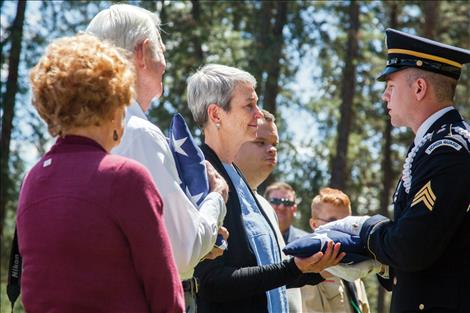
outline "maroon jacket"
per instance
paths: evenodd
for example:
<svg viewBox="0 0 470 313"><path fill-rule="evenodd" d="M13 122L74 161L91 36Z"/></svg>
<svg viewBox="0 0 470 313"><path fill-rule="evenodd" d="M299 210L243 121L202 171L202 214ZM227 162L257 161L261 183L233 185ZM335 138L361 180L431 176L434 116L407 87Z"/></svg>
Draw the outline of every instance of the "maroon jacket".
<svg viewBox="0 0 470 313"><path fill-rule="evenodd" d="M108 154L100 145L89 139L77 136L69 136L58 140L48 153L34 166L25 179L20 195L17 220L19 247L23 259L22 298L26 312L183 312L183 293L162 216L163 204L154 184L146 169L136 162L122 157Z"/></svg>

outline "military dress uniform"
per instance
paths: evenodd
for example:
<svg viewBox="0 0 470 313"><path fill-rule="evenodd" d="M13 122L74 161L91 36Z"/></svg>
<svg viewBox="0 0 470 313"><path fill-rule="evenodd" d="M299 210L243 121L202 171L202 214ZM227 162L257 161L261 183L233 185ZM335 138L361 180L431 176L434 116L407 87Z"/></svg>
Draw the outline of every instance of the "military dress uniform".
<svg viewBox="0 0 470 313"><path fill-rule="evenodd" d="M371 256L391 268L392 296L391 313L416 312L450 313L455 312L466 313L470 311L470 128L454 107L447 107L428 118L429 127L421 134L417 133L417 137L409 150L402 175L393 197L394 215L393 222L380 215L374 216L365 221L361 229L360 235ZM389 29L387 33L388 55L388 64L381 79L394 72L407 67L416 67L459 79L461 64L470 62L470 51L444 45Z"/></svg>

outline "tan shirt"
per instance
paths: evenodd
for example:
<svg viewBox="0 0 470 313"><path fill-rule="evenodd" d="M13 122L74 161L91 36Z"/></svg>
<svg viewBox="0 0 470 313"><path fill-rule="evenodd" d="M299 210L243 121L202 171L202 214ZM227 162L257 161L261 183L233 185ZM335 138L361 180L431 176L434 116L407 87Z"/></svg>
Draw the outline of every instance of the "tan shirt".
<svg viewBox="0 0 470 313"><path fill-rule="evenodd" d="M326 280L315 286L305 286L301 288L303 304L303 313L355 313L352 308L346 289L341 279L334 277ZM354 282L356 289L360 308L363 313L370 313L369 305L363 282L359 279Z"/></svg>

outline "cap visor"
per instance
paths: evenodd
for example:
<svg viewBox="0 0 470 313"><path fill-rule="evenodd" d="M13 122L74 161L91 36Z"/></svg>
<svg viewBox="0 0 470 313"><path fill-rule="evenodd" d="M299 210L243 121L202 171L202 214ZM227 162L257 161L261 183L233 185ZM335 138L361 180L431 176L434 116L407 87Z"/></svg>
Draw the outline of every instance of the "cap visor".
<svg viewBox="0 0 470 313"><path fill-rule="evenodd" d="M388 68L387 66L378 78L377 76L377 80L380 81L386 81L387 76L395 72L408 68L409 67L394 67L388 66Z"/></svg>

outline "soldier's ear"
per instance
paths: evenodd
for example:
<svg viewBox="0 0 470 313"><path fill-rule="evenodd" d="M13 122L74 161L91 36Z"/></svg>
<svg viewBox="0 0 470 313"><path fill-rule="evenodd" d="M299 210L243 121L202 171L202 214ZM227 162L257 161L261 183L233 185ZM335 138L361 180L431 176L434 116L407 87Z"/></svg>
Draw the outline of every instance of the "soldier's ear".
<svg viewBox="0 0 470 313"><path fill-rule="evenodd" d="M426 80L422 78L418 78L415 82L414 87L414 91L416 99L416 100L421 101L426 96L428 89L428 84Z"/></svg>

